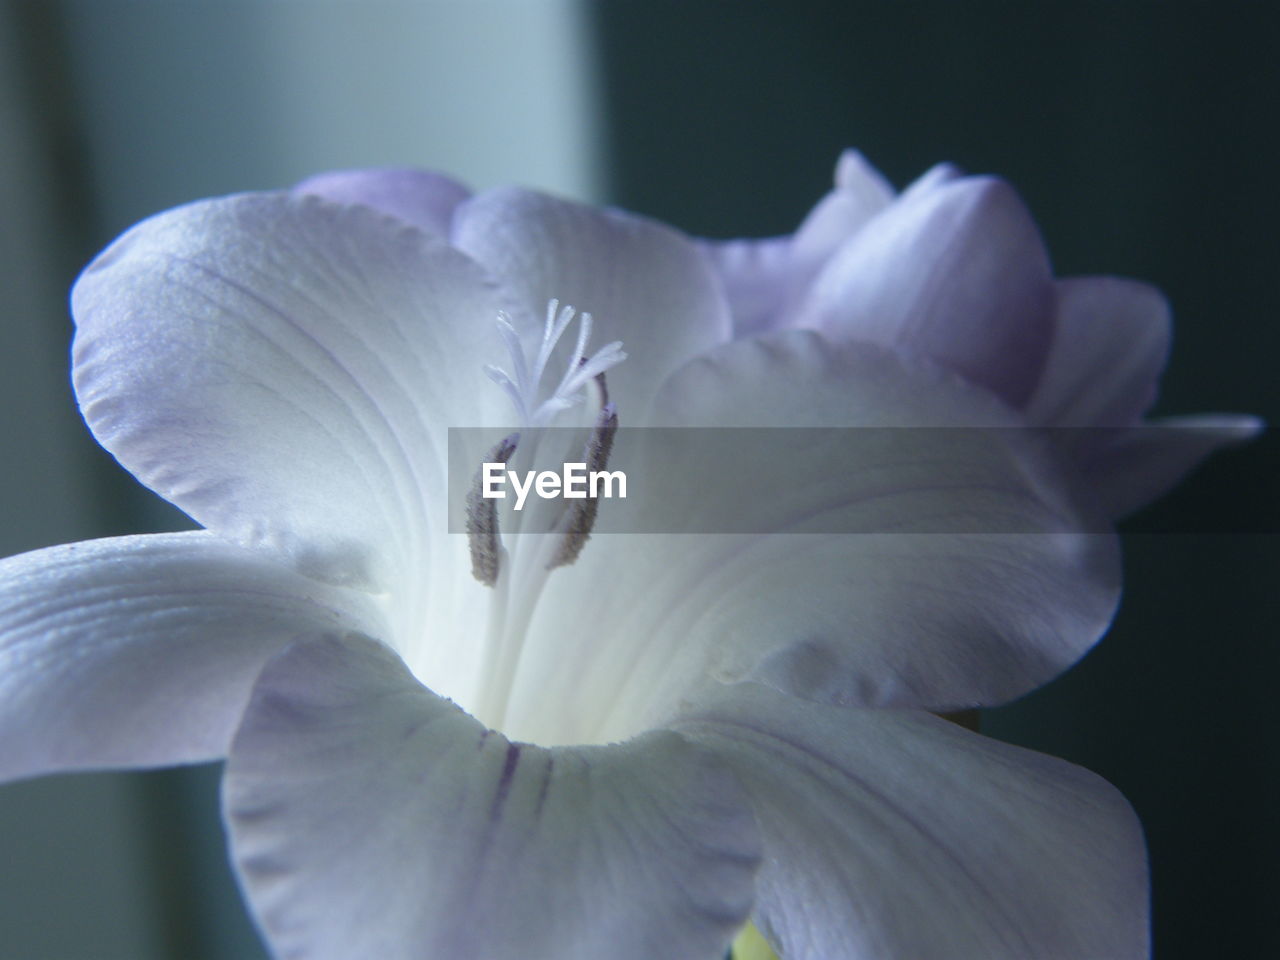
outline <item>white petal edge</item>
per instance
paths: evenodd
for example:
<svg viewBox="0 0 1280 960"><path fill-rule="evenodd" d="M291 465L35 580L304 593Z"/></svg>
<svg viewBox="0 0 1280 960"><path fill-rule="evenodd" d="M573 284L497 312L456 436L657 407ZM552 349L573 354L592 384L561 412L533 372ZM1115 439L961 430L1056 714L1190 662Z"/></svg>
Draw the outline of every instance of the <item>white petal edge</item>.
<svg viewBox="0 0 1280 960"><path fill-rule="evenodd" d="M69 770L168 765L212 760L224 755L260 668L284 646L302 637L380 630L380 617L366 596L305 579L272 558L222 541L203 531L88 541L34 551L0 561L0 780Z"/></svg>
<svg viewBox="0 0 1280 960"><path fill-rule="evenodd" d="M402 220L442 240L448 240L453 212L459 204L470 196L470 191L452 178L430 171L407 168L373 168L333 171L315 175L297 184L292 191L297 194L312 194L339 203L365 205Z"/></svg>
<svg viewBox="0 0 1280 960"><path fill-rule="evenodd" d="M1103 779L1070 763L982 737L931 715L909 711L864 711L810 705L751 684L711 691L674 729L717 752L741 778L754 802L766 846L754 920L786 960L1028 960L1144 960L1149 950L1146 855L1141 826L1126 800Z"/></svg>
<svg viewBox="0 0 1280 960"><path fill-rule="evenodd" d="M479 267L443 243L366 207L334 205L314 196L250 194L197 203L158 215L129 230L89 265L72 290L76 326L74 380L84 416L100 442L143 482L222 537L286 554L301 572L334 582L385 588L397 572L419 571L426 555L421 539L432 525L444 527L445 427L487 424L503 400L486 380L481 367L502 352L494 324L499 299ZM426 505L441 504L438 518Z"/></svg>
<svg viewBox="0 0 1280 960"><path fill-rule="evenodd" d="M419 685L394 655L378 644L352 639L295 645L264 669L230 754L224 785L224 807L241 884L267 940L280 958L410 960L428 956L462 960L599 960L711 960L719 958L750 910L759 851L755 824L737 784L708 754L670 733L655 733L619 746L546 749L509 741Z"/></svg>

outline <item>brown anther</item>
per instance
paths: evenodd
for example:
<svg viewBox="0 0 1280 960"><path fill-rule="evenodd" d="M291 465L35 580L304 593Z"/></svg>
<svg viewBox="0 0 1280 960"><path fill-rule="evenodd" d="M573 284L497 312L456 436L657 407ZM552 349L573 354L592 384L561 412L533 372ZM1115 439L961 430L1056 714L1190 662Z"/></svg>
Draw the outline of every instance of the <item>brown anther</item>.
<svg viewBox="0 0 1280 960"><path fill-rule="evenodd" d="M465 527L468 537L473 576L484 585L492 587L496 584L500 570L502 548L498 521L496 500L483 497L483 483L484 463L508 463L515 450L519 439L519 434L511 434L498 443L488 454L477 471L471 488L466 499L466 518Z"/></svg>
<svg viewBox="0 0 1280 960"><path fill-rule="evenodd" d="M548 570L574 563L585 545L595 524L599 508L599 498L589 491L585 498L573 501L563 520L563 533L554 555L547 565ZM618 426L618 417L614 405L605 400L583 452L587 475L605 470ZM603 375L596 377L603 397L608 397Z"/></svg>

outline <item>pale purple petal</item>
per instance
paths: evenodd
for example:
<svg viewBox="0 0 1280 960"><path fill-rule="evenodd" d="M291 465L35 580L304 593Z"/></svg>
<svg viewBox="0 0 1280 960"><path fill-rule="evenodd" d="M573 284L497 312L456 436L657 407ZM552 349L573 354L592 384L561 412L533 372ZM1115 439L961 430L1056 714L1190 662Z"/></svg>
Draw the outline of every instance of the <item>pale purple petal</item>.
<svg viewBox="0 0 1280 960"><path fill-rule="evenodd" d="M942 187L964 178L965 174L960 168L948 162L943 162L934 165L905 188L902 192L899 199L903 201L913 201L922 194Z"/></svg>
<svg viewBox="0 0 1280 960"><path fill-rule="evenodd" d="M479 267L443 243L362 206L339 206L316 198L261 193L205 202L163 213L127 231L84 271L73 291L76 334L74 378L83 413L100 442L142 481L222 537L283 552L305 573L341 583L385 585L395 574L417 569L424 537L434 523L426 504L443 504L445 433L447 426L481 425L505 415L505 401L485 378L482 364L502 355L494 324L499 300Z"/></svg>
<svg viewBox="0 0 1280 960"><path fill-rule="evenodd" d="M363 204L411 224L435 236L448 240L453 210L470 196L470 191L457 181L436 172L407 168L385 168L381 169L359 169L327 172L310 177L292 188L295 195L313 194L342 204Z"/></svg>
<svg viewBox="0 0 1280 960"><path fill-rule="evenodd" d="M1250 440L1263 429L1262 421L1250 416L1222 414L1158 419L1126 430L1101 431L1096 448L1080 466L1083 486L1097 499L1099 509L1113 517L1122 517L1155 500L1170 490L1207 457L1215 451Z"/></svg>
<svg viewBox="0 0 1280 960"><path fill-rule="evenodd" d="M751 685L714 691L674 729L715 750L731 764L752 797L766 845L754 921L787 960L870 960L874 958L980 958L984 960L1144 960L1148 955L1148 890L1144 842L1138 820L1122 796L1101 778L1063 761L984 738L927 714L908 711L868 711L815 706Z"/></svg>
<svg viewBox="0 0 1280 960"><path fill-rule="evenodd" d="M894 199L891 185L855 150L845 150L837 163L834 188L818 202L793 235L755 240L699 241L722 280L732 310L734 335L740 337L787 327L813 278L835 250Z"/></svg>
<svg viewBox="0 0 1280 960"><path fill-rule="evenodd" d="M203 531L91 541L45 549L0 560L0 780L75 769L168 765L216 759L224 755L260 668L279 649L296 639L379 629L379 619L365 596L305 579L268 556L228 544Z"/></svg>
<svg viewBox="0 0 1280 960"><path fill-rule="evenodd" d="M251 908L277 956L319 960L447 958L451 960L600 960L708 960L719 957L750 911L759 850L756 827L740 787L708 754L670 733L655 733L622 745L546 749L509 741L419 685L391 653L373 643L299 644L264 669L228 761L224 800L233 853Z"/></svg>
<svg viewBox="0 0 1280 960"><path fill-rule="evenodd" d="M1117 542L1104 521L1079 509L1051 448L998 399L944 370L911 366L893 351L867 344L832 345L808 330L732 343L687 367L665 384L657 422L681 428L811 427L769 435L737 430L684 430L633 451L621 434L611 464L625 469L635 492L602 508L602 524L625 517L634 533L593 535L580 564L554 572L526 636L511 717L522 737L613 739L652 722L698 678L753 679L823 702L942 710L1008 701L1052 679L1089 650L1109 625L1120 592ZM654 516L663 518L660 533L643 534ZM565 705L560 711L539 710L547 700Z"/></svg>
<svg viewBox="0 0 1280 960"><path fill-rule="evenodd" d="M857 150L846 150L840 155L835 172L835 187L810 212L795 233L792 253L798 266L817 268L848 239L893 202L896 193L888 182Z"/></svg>
<svg viewBox="0 0 1280 960"><path fill-rule="evenodd" d="M1168 303L1158 290L1143 283L1114 277L1082 277L1060 281L1055 285L1056 313L1055 329L1043 375L1025 410L1030 423L1055 427L1126 427L1134 425L1154 400L1157 380L1168 358L1171 324Z"/></svg>
<svg viewBox="0 0 1280 960"><path fill-rule="evenodd" d="M947 179L939 174L917 185L848 240L822 270L797 318L798 325L820 329L836 340L868 340L938 362L985 386L1016 407L1026 402L1040 377L1052 334L1052 289L1049 261L1035 224L1016 193L1004 182L989 178Z"/></svg>
<svg viewBox="0 0 1280 960"><path fill-rule="evenodd" d="M621 340L628 360L608 373L609 390L624 423L633 423L643 414L660 380L682 363L731 337L730 320L722 290L704 257L689 239L662 224L619 211L599 209L508 187L478 195L457 209L454 225L454 244L488 268L512 294L510 313L526 343L537 339L548 300L553 298L594 315L593 345Z"/></svg>
<svg viewBox="0 0 1280 960"><path fill-rule="evenodd" d="M796 281L796 273L793 269L793 237L789 235L762 239L700 240L699 245L723 283L732 318L733 335L739 338L784 327L788 321L787 306Z"/></svg>

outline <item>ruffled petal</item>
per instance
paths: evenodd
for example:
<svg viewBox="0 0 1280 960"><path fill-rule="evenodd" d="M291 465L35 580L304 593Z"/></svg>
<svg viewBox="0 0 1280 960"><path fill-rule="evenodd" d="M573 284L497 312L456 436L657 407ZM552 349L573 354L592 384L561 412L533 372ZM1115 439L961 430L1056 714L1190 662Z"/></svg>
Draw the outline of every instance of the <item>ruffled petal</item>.
<svg viewBox="0 0 1280 960"><path fill-rule="evenodd" d="M223 798L234 855L248 899L269 941L280 957L481 960L718 959L750 910L759 849L756 828L739 786L705 753L667 732L604 748L543 748L509 741L419 685L392 654L376 644L348 641L296 645L264 669L228 761Z"/></svg>
<svg viewBox="0 0 1280 960"><path fill-rule="evenodd" d="M950 179L946 170L926 177L853 236L829 261L813 284L809 298L798 312L797 325L819 329L839 340L868 340L936 361L985 386L1016 407L1024 404L1039 380L1053 331L1052 279L1047 255L1033 220L1011 186L991 178Z"/></svg>
<svg viewBox="0 0 1280 960"><path fill-rule="evenodd" d="M735 338L786 327L814 276L838 247L891 202L895 192L885 179L856 150L845 150L837 163L834 188L813 208L794 235L756 240L699 241L723 282L732 313Z"/></svg>
<svg viewBox="0 0 1280 960"><path fill-rule="evenodd" d="M1220 414L1158 419L1126 430L1099 431L1089 457L1081 465L1081 483L1097 500L1097 507L1107 515L1118 519L1163 496L1214 451L1249 441L1263 429L1263 422L1252 416Z"/></svg>
<svg viewBox="0 0 1280 960"><path fill-rule="evenodd" d="M996 398L945 371L909 365L894 352L867 344L831 345L810 331L796 331L729 345L685 368L664 386L658 421L682 429L665 433L641 432L651 447L632 451L625 430L617 436L610 464L628 475L628 499L606 502L579 565L554 571L530 625L510 715L515 735L554 742L613 739L652 724L687 685L708 672L725 681L753 679L803 697L832 703L953 709L1004 702L1043 684L1083 656L1109 625L1119 594L1118 549L1107 522L1079 508L1051 447ZM573 705L554 712L539 709L547 701ZM571 729L550 729L552 721L577 724Z"/></svg>
<svg viewBox="0 0 1280 960"><path fill-rule="evenodd" d="M274 548L307 574L336 582L385 586L394 572L419 570L420 536L445 522L427 514L425 503L444 504L445 427L486 424L505 415L505 399L484 377L483 364L501 356L502 344L493 326L499 299L477 265L439 241L363 206L338 206L316 198L260 193L204 202L160 214L125 233L88 267L72 291L77 321L73 377L84 414L99 441L145 484L226 539Z"/></svg>
<svg viewBox="0 0 1280 960"><path fill-rule="evenodd" d="M553 298L594 316L593 344L621 341L628 359L608 374L609 390L624 423L638 423L661 380L678 366L731 336L730 317L723 293L707 261L688 238L659 223L619 211L598 209L523 190L506 188L480 194L457 209L454 225L454 243L493 272L513 295L508 309L517 328L528 343L537 342L547 302Z"/></svg>
<svg viewBox="0 0 1280 960"><path fill-rule="evenodd" d="M1119 277L1084 277L1060 281L1055 285L1056 317L1054 336L1043 375L1025 410L1030 423L1055 427L1127 427L1133 425L1154 401L1157 380L1168 358L1171 324L1168 303L1158 290L1145 284Z"/></svg>
<svg viewBox="0 0 1280 960"><path fill-rule="evenodd" d="M1140 824L1124 798L1101 778L1069 763L979 736L935 717L917 712L848 710L807 704L752 685L714 691L674 729L719 752L751 794L766 846L754 921L787 960L870 960L874 958L948 958L1088 960L1139 960L1148 956L1148 894L1145 849Z"/></svg>
<svg viewBox="0 0 1280 960"><path fill-rule="evenodd" d="M327 172L310 177L295 186L293 192L299 195L315 195L343 204L363 204L411 224L443 240L448 240L453 210L470 196L470 191L457 181L436 172L406 168L361 169Z"/></svg>
<svg viewBox="0 0 1280 960"><path fill-rule="evenodd" d="M380 619L365 596L305 579L270 557L223 542L203 531L91 541L39 550L0 561L0 780L75 769L167 765L215 759L224 755L262 664L291 641L301 638L380 629Z"/></svg>

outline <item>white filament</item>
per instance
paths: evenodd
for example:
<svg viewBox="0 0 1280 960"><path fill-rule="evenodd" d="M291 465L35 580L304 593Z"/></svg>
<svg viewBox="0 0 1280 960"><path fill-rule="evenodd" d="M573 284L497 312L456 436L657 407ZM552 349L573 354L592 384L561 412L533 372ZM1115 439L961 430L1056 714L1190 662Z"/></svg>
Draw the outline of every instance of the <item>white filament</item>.
<svg viewBox="0 0 1280 960"><path fill-rule="evenodd" d="M552 353L577 313L572 306L561 307L557 298L548 302L541 340L533 357L528 356L510 319L505 313L498 313L497 325L510 359L511 373L492 364L484 367L487 376L507 393L526 427L541 427L549 425L559 412L579 402L586 386L593 378L622 362L626 357L619 340L609 343L588 357L586 351L592 329L592 314L580 313L577 342L565 365L565 372L549 396L540 400L541 382Z"/></svg>

